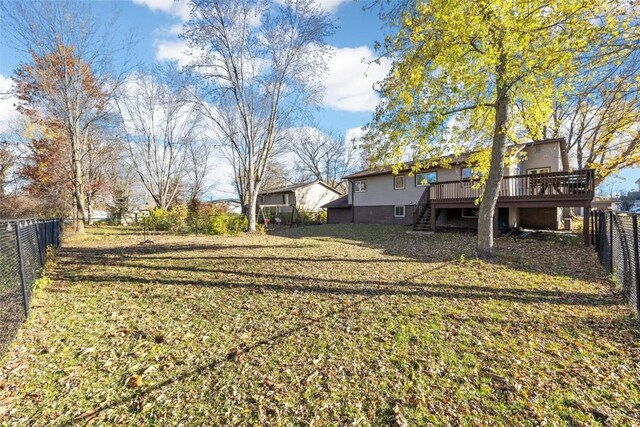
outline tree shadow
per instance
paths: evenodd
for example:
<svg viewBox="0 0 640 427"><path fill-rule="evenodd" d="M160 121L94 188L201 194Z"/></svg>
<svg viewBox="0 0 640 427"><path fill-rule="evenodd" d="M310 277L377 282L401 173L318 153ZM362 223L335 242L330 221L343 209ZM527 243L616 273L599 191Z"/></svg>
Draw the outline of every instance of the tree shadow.
<svg viewBox="0 0 640 427"><path fill-rule="evenodd" d="M372 280L324 279L313 276L238 271L232 269L166 266L136 264L130 267L141 270L139 275L110 274L98 276L84 275L78 271L62 274L61 279L79 281L85 280L97 283L109 283L113 282L205 287L227 289L241 289L257 291L263 291L361 296L398 296L428 298L454 298L460 300L493 300L524 303L587 306L601 306L620 305L620 300L616 295L579 292L570 292L558 290L528 289L513 287L496 287L466 284L446 283L417 283L405 280L392 282L380 280ZM246 282L235 280L215 280L151 277L143 273L145 270L164 271L170 270L192 272L212 273L247 278ZM427 271L432 272L445 266L441 265Z"/></svg>
<svg viewBox="0 0 640 427"><path fill-rule="evenodd" d="M331 224L280 230L274 235L285 238L341 242L347 244L378 250L384 255L424 262L434 262L455 260L460 258L471 259L476 257L477 234L475 230L442 229L433 234L407 233L407 227L384 225L346 224ZM589 279L606 277L604 270L597 261L597 257L593 248L583 246L581 239L573 239L561 237L548 239L518 238L502 236L496 239L496 257L486 262L526 272ZM564 260L560 260L557 255L568 255Z"/></svg>

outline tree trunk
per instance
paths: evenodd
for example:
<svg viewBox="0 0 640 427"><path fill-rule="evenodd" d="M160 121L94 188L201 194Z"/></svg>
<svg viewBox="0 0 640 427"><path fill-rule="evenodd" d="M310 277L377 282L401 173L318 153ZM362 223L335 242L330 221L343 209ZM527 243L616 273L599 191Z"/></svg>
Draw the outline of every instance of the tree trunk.
<svg viewBox="0 0 640 427"><path fill-rule="evenodd" d="M257 230L256 226L257 220L256 222L257 204L257 194L250 194L248 210L247 214L248 218L248 232L256 232Z"/></svg>
<svg viewBox="0 0 640 427"><path fill-rule="evenodd" d="M482 259L491 258L494 254L494 216L496 212L496 206L505 168L504 164L506 147L506 129L508 122L508 115L509 101L508 90L504 83L503 77L507 59L503 56L498 66L497 79L497 98L495 107L496 111L492 146L490 167L479 211L477 253L478 257Z"/></svg>
<svg viewBox="0 0 640 427"><path fill-rule="evenodd" d="M73 183L73 195L75 203L76 218L75 225L75 229L76 233L84 233L85 202L84 188L83 184L84 180L83 170L77 146L79 143L72 138L72 153Z"/></svg>
<svg viewBox="0 0 640 427"><path fill-rule="evenodd" d="M87 220L89 225L93 225L93 220L94 222L93 215L93 202L92 198L91 191L87 191Z"/></svg>

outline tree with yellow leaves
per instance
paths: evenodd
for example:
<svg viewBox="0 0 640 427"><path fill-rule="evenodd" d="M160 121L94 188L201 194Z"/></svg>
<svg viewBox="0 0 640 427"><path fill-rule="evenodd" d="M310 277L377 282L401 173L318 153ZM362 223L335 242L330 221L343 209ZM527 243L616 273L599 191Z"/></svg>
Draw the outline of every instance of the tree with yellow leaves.
<svg viewBox="0 0 640 427"><path fill-rule="evenodd" d="M506 160L512 153L508 143L523 143L524 128L535 138L541 138L544 119L550 116L554 100L562 100L562 94L575 83L585 65L596 68L612 61L622 50L636 48L619 44L619 49L606 49L628 30L630 10L621 2L594 0L534 0L524 1L500 0L486 1L415 0L403 2L401 7L382 17L398 32L386 39L384 49L393 60L392 69L380 88L382 99L366 135L367 147L377 162L400 164L409 149L415 157L415 171L428 166L423 159L471 148L479 150L477 167L482 173L483 190L479 215L477 253L480 258L493 256L493 218ZM521 115L515 111L516 105L520 107ZM594 46L602 47L594 53Z"/></svg>

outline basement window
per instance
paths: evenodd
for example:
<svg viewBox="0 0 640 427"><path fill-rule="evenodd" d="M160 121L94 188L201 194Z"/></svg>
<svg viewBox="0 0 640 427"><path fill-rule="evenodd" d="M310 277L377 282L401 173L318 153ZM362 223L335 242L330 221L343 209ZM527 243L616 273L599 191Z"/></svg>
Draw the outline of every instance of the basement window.
<svg viewBox="0 0 640 427"><path fill-rule="evenodd" d="M394 206L394 217L405 217L405 206L403 205L396 205L398 206Z"/></svg>
<svg viewBox="0 0 640 427"><path fill-rule="evenodd" d="M462 211L462 217L465 218L476 218L476 220L479 216L479 209L477 208L463 208Z"/></svg>

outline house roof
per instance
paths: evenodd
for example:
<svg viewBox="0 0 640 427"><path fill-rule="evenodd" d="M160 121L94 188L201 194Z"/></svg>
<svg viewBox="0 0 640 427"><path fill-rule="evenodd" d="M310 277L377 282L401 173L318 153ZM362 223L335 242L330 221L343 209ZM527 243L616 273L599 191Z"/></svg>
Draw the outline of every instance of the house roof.
<svg viewBox="0 0 640 427"><path fill-rule="evenodd" d="M304 183L295 184L287 186L274 188L270 189L266 189L260 192L259 195L265 195L269 194L289 192L301 188L315 184L319 184L339 194L343 194L341 192L335 189L329 185L320 180L315 180L315 181Z"/></svg>
<svg viewBox="0 0 640 427"><path fill-rule="evenodd" d="M351 206L348 202L348 195L345 195L328 203L320 207L323 208L347 208Z"/></svg>
<svg viewBox="0 0 640 427"><path fill-rule="evenodd" d="M222 199L215 199L208 201L203 202L204 204L208 204L227 203L234 203L239 204L241 203L239 199L229 198L226 198Z"/></svg>
<svg viewBox="0 0 640 427"><path fill-rule="evenodd" d="M342 178L348 180L358 178L380 175L391 174L393 170L392 166L384 166L382 167L374 167L360 171L344 177ZM476 151L468 151L457 156L451 155L443 156L430 160L435 166L444 161L449 162L455 165L466 163L470 156ZM564 138L554 138L526 143L525 146L539 145L551 143L560 143L563 157L563 167L568 168L568 164L564 165L565 161L564 158L566 155L566 143ZM404 167L399 172L409 172L416 163L413 161L403 163Z"/></svg>

